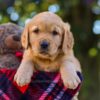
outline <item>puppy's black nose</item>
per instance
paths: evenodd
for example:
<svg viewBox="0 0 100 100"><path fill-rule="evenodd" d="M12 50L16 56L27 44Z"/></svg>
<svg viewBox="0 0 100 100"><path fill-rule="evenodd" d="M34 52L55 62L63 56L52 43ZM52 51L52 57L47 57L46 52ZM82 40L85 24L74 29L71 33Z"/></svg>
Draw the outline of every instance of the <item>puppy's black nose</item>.
<svg viewBox="0 0 100 100"><path fill-rule="evenodd" d="M49 46L49 44L47 40L45 40L41 42L40 45L42 50L47 50Z"/></svg>
<svg viewBox="0 0 100 100"><path fill-rule="evenodd" d="M14 35L13 38L14 41L20 41L20 36Z"/></svg>

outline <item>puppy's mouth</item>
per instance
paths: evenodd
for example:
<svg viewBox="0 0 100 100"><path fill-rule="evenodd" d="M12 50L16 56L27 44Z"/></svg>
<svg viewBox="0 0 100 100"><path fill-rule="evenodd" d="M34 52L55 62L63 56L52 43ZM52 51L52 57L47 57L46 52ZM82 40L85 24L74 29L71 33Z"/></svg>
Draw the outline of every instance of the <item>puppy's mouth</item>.
<svg viewBox="0 0 100 100"><path fill-rule="evenodd" d="M50 54L46 51L40 51L39 54L40 57L45 58L49 58L50 56Z"/></svg>
<svg viewBox="0 0 100 100"><path fill-rule="evenodd" d="M49 51L47 50L40 50L38 54L38 57L42 59L46 59L44 60L50 59L48 60L53 59L51 58L55 55L51 55Z"/></svg>
<svg viewBox="0 0 100 100"><path fill-rule="evenodd" d="M46 51L40 51L39 55L38 53L38 58L41 59L52 61L54 61L58 54L59 53L53 54L53 55Z"/></svg>
<svg viewBox="0 0 100 100"><path fill-rule="evenodd" d="M42 55L48 55L50 54L46 51L40 51L39 53Z"/></svg>
<svg viewBox="0 0 100 100"><path fill-rule="evenodd" d="M49 61L49 62L54 60L54 58L50 55L47 53L48 54L44 53L46 54L42 53L41 55L41 53L36 57L39 59L41 60L39 61L45 61L43 60L48 61Z"/></svg>

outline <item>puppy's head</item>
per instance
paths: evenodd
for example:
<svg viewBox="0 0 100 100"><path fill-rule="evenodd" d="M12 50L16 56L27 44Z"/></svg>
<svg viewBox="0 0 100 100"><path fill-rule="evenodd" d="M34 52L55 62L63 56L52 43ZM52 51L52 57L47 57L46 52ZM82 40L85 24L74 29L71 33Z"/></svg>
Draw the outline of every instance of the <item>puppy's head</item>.
<svg viewBox="0 0 100 100"><path fill-rule="evenodd" d="M53 59L57 58L57 57L62 51L65 54L73 48L73 37L71 31L70 33L70 28L69 24L65 24L62 20L61 18L54 14L49 12L44 12L42 13L41 13L37 15L26 25L22 35L22 44L25 49L28 49L30 47L32 49L34 56L35 56L46 59Z"/></svg>

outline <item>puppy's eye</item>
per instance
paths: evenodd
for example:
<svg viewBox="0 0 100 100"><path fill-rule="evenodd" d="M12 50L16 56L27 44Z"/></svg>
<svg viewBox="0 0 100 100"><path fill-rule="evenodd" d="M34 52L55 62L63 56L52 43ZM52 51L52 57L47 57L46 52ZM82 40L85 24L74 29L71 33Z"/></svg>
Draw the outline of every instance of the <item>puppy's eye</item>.
<svg viewBox="0 0 100 100"><path fill-rule="evenodd" d="M39 29L37 28L32 31L35 33L39 33Z"/></svg>
<svg viewBox="0 0 100 100"><path fill-rule="evenodd" d="M58 32L54 30L52 33L54 35L58 35Z"/></svg>

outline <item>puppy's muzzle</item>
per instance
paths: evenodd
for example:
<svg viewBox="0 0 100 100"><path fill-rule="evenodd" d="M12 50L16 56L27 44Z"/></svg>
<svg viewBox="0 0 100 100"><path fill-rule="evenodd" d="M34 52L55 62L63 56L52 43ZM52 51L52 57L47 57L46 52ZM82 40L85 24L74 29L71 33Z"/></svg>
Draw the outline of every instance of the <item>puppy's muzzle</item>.
<svg viewBox="0 0 100 100"><path fill-rule="evenodd" d="M40 43L40 53L42 53L46 54L48 52L50 43L46 40L42 40Z"/></svg>

